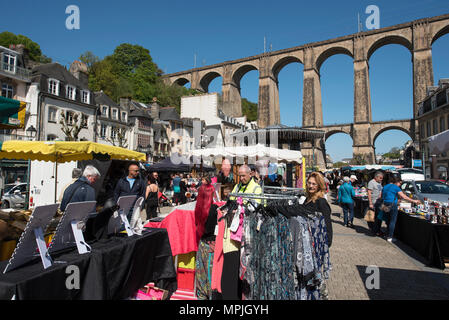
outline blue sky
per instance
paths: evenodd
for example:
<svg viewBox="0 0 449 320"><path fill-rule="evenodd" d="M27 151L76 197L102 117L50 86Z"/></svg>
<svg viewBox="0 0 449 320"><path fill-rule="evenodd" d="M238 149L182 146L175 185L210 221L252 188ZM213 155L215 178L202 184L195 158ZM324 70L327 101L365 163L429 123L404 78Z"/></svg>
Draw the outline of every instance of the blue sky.
<svg viewBox="0 0 449 320"><path fill-rule="evenodd" d="M192 68L196 57L196 66L208 65L259 54L264 51L264 37L266 37L267 49L277 50L351 34L357 33L357 16L359 12L364 31L365 21L369 15L364 12L368 5L377 5L380 10L380 28L419 19L449 13L449 2L438 0L387 1L383 0L307 1L294 0L290 1L234 1L203 0L191 1L144 1L130 0L123 2L97 0L93 1L35 1L25 0L18 2L9 1L7 11L15 14L3 14L0 23L0 32L5 30L18 34L23 34L40 44L43 53L64 65L68 65L82 53L88 50L101 57L111 54L116 46L126 42L146 47L159 67L167 74ZM369 61L372 111L373 120L403 119L412 117L412 65L410 52L404 47L397 45L387 45L376 51ZM335 55L325 61L321 69L322 104L325 124L353 122L353 60L346 55ZM293 63L281 70L279 77L281 120L283 124L300 126L302 122L302 65ZM442 78L449 78L449 34L434 42L432 49L435 82ZM343 134L336 134L327 140L326 147L328 152L335 161L352 156L352 138ZM410 138L400 131L392 130L384 133L376 140L376 153L388 152L392 147L401 146ZM258 71L251 71L243 77L241 84L242 96L257 103L258 93ZM68 30L65 26L67 15L65 11L68 5L77 5L80 10L80 30ZM221 78L217 78L210 85L209 92L221 91Z"/></svg>

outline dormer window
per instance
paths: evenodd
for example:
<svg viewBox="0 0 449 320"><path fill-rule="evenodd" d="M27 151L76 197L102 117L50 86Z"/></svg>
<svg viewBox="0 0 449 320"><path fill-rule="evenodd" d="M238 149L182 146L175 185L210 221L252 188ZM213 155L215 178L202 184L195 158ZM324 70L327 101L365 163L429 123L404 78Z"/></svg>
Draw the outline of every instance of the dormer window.
<svg viewBox="0 0 449 320"><path fill-rule="evenodd" d="M111 118L114 120L118 120L118 109L114 108L112 109L111 110Z"/></svg>
<svg viewBox="0 0 449 320"><path fill-rule="evenodd" d="M106 106L102 106L101 111L101 115L104 117L108 117L108 107Z"/></svg>
<svg viewBox="0 0 449 320"><path fill-rule="evenodd" d="M81 93L81 101L86 104L90 104L90 92L86 90L82 90Z"/></svg>
<svg viewBox="0 0 449 320"><path fill-rule="evenodd" d="M48 92L51 94L55 95L59 95L59 81L55 79L49 79L48 82Z"/></svg>
<svg viewBox="0 0 449 320"><path fill-rule="evenodd" d="M10 72L15 73L16 69L16 56L13 55L5 52L4 54L3 52L3 70L6 71Z"/></svg>
<svg viewBox="0 0 449 320"><path fill-rule="evenodd" d="M127 122L127 112L123 112L122 110L121 115L121 121L123 122Z"/></svg>
<svg viewBox="0 0 449 320"><path fill-rule="evenodd" d="M76 94L76 88L74 86L68 85L66 87L66 97L71 100L75 100Z"/></svg>

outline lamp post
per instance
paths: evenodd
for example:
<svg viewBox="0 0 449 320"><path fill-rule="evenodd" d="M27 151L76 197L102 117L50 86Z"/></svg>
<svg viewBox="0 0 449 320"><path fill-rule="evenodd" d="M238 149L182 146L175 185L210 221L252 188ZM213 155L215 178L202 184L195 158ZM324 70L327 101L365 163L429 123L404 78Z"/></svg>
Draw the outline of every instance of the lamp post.
<svg viewBox="0 0 449 320"><path fill-rule="evenodd" d="M34 139L36 136L37 131L32 124L31 126L29 126L26 130L26 136L27 136L29 140L34 140Z"/></svg>

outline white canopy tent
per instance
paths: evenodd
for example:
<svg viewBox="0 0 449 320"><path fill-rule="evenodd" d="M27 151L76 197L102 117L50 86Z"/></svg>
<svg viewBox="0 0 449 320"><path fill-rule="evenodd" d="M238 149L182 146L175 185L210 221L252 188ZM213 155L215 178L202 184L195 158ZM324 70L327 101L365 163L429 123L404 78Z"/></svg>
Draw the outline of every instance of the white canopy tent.
<svg viewBox="0 0 449 320"><path fill-rule="evenodd" d="M271 147L267 147L260 144L252 146L246 146L224 147L201 149L197 149L192 151L192 155L198 157L214 157L218 156L227 157L256 157L260 159L263 158L269 158L274 159L278 161L293 162L302 163L302 155L300 151L284 149L279 149Z"/></svg>

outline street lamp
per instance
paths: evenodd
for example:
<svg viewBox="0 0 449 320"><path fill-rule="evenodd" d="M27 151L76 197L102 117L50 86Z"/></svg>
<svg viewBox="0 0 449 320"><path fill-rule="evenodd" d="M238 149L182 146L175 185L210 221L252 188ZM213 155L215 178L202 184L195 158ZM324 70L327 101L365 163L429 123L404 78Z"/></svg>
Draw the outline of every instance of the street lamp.
<svg viewBox="0 0 449 320"><path fill-rule="evenodd" d="M37 131L32 124L31 126L29 126L26 130L26 134L28 138L34 139L36 135Z"/></svg>

